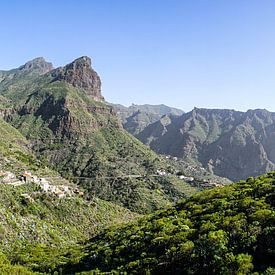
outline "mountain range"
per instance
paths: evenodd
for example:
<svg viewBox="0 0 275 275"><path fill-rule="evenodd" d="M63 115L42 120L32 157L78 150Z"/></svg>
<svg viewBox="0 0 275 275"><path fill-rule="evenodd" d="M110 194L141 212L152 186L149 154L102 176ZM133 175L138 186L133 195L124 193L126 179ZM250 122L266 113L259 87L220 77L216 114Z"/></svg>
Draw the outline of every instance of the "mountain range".
<svg viewBox="0 0 275 275"><path fill-rule="evenodd" d="M132 104L129 108L119 104L112 104L117 112L117 113L120 118L124 128L130 133L135 136L139 133L146 127L151 124L159 120L162 116L167 115L171 115L178 116L184 113L182 110L170 107L163 104L159 105L151 105L147 104L141 105Z"/></svg>
<svg viewBox="0 0 275 275"><path fill-rule="evenodd" d="M244 179L251 175L256 176L275 169L275 145L274 140L275 134L275 113L260 109L244 112L222 109L204 109L196 108L190 112L177 116L167 114L162 116L160 119L148 125L141 131L136 132L135 136L141 141L146 144L157 153L169 155L181 158L198 163L210 172L214 174L234 180Z"/></svg>

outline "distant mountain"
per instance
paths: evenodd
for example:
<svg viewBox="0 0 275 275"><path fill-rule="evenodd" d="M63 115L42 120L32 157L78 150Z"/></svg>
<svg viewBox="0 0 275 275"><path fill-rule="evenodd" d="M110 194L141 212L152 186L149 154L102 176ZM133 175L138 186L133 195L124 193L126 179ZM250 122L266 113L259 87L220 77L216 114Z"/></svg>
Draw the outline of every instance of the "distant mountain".
<svg viewBox="0 0 275 275"><path fill-rule="evenodd" d="M205 109L200 109L196 108L192 111L184 114L179 117L165 116L156 122L149 125L141 132L136 136L144 143L148 145L157 152L196 161L215 174L233 180L243 179L251 175L255 176L275 169L275 113L268 112L267 110L250 110L246 112L238 112L233 110Z"/></svg>
<svg viewBox="0 0 275 275"><path fill-rule="evenodd" d="M166 106L162 104L160 105L151 105L147 104L143 105L138 105L132 104L131 106L127 107L117 104L113 104L113 105L123 124L124 129L135 136L140 132L147 126L155 122L165 115L170 115L179 116L184 113L182 110Z"/></svg>

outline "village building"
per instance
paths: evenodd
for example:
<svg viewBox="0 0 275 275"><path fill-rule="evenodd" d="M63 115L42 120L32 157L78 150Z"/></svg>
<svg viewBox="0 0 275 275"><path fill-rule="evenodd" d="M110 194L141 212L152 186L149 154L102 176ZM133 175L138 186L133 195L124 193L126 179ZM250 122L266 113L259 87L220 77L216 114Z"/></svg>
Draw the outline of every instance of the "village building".
<svg viewBox="0 0 275 275"><path fill-rule="evenodd" d="M25 170L23 174L22 173L23 180L26 184L27 183L31 182L31 176L32 178L31 172Z"/></svg>
<svg viewBox="0 0 275 275"><path fill-rule="evenodd" d="M157 170L157 174L161 176L166 176L167 175L166 171L162 170Z"/></svg>
<svg viewBox="0 0 275 275"><path fill-rule="evenodd" d="M182 175L180 176L179 177L179 178L187 182L193 182L194 180L194 178L192 177L187 177Z"/></svg>

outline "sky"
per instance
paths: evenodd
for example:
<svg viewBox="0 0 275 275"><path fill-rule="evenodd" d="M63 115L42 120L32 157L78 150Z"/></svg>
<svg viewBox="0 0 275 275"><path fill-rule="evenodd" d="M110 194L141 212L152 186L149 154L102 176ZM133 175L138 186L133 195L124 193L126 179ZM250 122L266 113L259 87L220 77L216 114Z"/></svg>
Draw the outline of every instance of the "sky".
<svg viewBox="0 0 275 275"><path fill-rule="evenodd" d="M62 66L83 55L92 57L92 66L100 75L102 82L102 93L107 101L127 105L134 104L164 104L189 111L195 107L212 108L226 108L244 111L249 109L264 108L275 112L275 0L39 0L10 0L0 2L0 68L5 70L17 67L36 57L43 56L55 66Z"/></svg>

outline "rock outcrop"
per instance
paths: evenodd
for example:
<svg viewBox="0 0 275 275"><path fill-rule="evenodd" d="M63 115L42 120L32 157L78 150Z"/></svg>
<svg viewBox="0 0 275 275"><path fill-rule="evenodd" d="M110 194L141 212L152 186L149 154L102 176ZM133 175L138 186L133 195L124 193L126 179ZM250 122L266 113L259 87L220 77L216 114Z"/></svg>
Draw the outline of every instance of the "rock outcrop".
<svg viewBox="0 0 275 275"><path fill-rule="evenodd" d="M95 100L100 101L105 100L101 94L101 82L100 78L96 72L92 69L91 64L91 60L88 56L84 56L77 59L64 67L58 68L52 71L51 74L55 81L64 81L70 84L75 87L83 90L91 97Z"/></svg>

